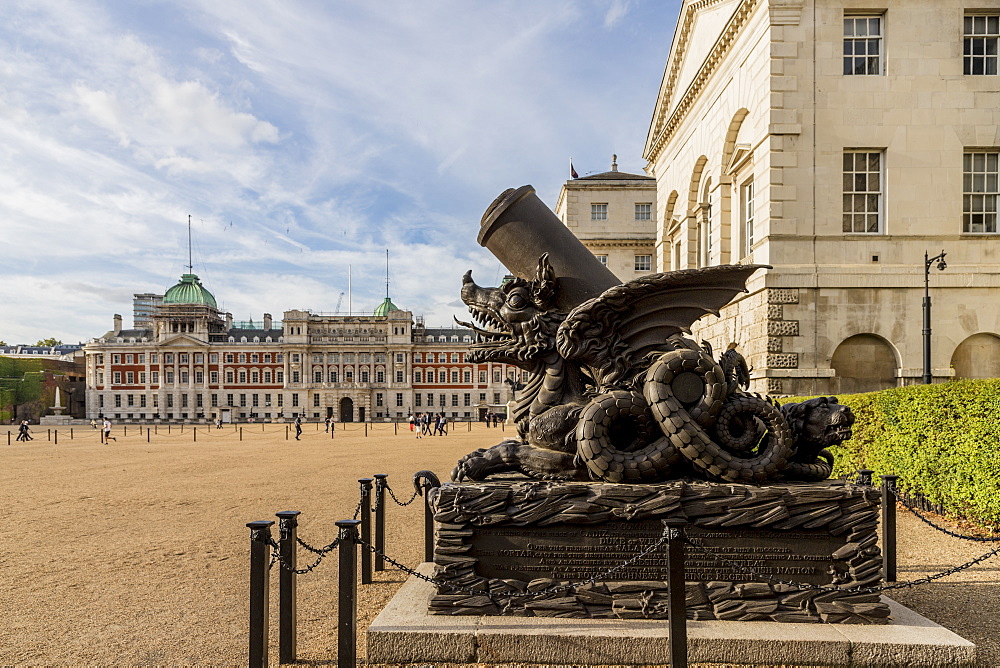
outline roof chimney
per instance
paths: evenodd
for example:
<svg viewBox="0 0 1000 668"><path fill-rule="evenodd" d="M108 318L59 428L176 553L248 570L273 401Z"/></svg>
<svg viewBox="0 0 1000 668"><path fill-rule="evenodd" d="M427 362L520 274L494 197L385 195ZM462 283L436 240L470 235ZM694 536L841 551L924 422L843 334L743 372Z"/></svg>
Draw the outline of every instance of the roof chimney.
<svg viewBox="0 0 1000 668"><path fill-rule="evenodd" d="M233 317L231 313L226 313L226 319L225 319L227 331L232 329L233 327Z"/></svg>
<svg viewBox="0 0 1000 668"><path fill-rule="evenodd" d="M263 317L263 328L265 331L272 329L272 315L266 312Z"/></svg>
<svg viewBox="0 0 1000 668"><path fill-rule="evenodd" d="M611 171L618 171L617 159L617 155L613 153L612 160Z"/></svg>
<svg viewBox="0 0 1000 668"><path fill-rule="evenodd" d="M116 336L121 333L122 327L122 316L119 314L114 314L114 324L113 331Z"/></svg>

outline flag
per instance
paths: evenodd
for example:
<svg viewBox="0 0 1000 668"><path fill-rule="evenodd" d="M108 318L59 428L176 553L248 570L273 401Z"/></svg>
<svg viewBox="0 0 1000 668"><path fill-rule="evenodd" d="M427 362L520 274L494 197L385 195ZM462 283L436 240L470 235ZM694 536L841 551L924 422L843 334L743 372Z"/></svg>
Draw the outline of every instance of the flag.
<svg viewBox="0 0 1000 668"><path fill-rule="evenodd" d="M575 179L579 178L578 174L573 166L573 163L571 158L570 161L570 173L572 178Z"/></svg>

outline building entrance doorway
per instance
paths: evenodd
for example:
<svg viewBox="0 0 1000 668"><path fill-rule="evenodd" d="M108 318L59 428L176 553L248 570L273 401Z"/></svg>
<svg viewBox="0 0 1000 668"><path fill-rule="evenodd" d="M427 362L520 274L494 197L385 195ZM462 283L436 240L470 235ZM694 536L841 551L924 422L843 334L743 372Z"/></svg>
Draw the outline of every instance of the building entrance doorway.
<svg viewBox="0 0 1000 668"><path fill-rule="evenodd" d="M333 408L334 407L330 406L325 410L327 411L326 415L327 419L333 419Z"/></svg>
<svg viewBox="0 0 1000 668"><path fill-rule="evenodd" d="M364 422L365 420L365 407L359 407L358 411L359 413L359 421Z"/></svg>
<svg viewBox="0 0 1000 668"><path fill-rule="evenodd" d="M340 422L354 422L354 407L352 399L348 397L343 397L340 402Z"/></svg>

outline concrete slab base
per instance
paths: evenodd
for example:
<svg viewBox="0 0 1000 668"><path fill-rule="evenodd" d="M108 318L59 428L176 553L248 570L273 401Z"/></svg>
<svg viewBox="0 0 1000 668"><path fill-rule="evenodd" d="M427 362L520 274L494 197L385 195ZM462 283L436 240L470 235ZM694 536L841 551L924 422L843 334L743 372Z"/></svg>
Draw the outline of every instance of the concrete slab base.
<svg viewBox="0 0 1000 668"><path fill-rule="evenodd" d="M367 632L367 662L389 664L412 663L507 663L597 665L665 665L670 662L667 623L657 620L600 620L549 618L449 616L427 614L427 606L435 587L412 576L373 622ZM689 663L711 664L715 663L760 666L845 666L972 667L975 663L976 645L885 597L891 609L892 623L878 626L715 621L687 621ZM417 570L428 577L434 565L425 562Z"/></svg>

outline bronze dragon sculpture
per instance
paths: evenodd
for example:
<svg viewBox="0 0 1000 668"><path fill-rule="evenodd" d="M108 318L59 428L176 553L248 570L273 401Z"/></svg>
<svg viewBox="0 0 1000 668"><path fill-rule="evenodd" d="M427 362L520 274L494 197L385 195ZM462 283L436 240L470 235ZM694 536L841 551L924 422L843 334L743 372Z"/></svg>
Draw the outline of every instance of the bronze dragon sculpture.
<svg viewBox="0 0 1000 668"><path fill-rule="evenodd" d="M684 335L693 322L707 313L715 313L745 289L745 283L758 265L727 265L649 275L610 288L564 313L557 308L558 279L546 253L541 256L533 279L515 278L496 288L481 288L467 272L460 295L477 323L461 323L477 332L471 361L512 363L530 375L513 411L518 437L464 456L451 474L454 480L481 480L495 473L519 471L536 478L556 480L601 480L609 482L653 482L692 476L720 482L817 481L829 477L834 459L826 448L850 437L854 417L832 397L781 406L774 400L746 392L750 377L746 362L732 344L716 362L707 343L700 346Z"/></svg>

